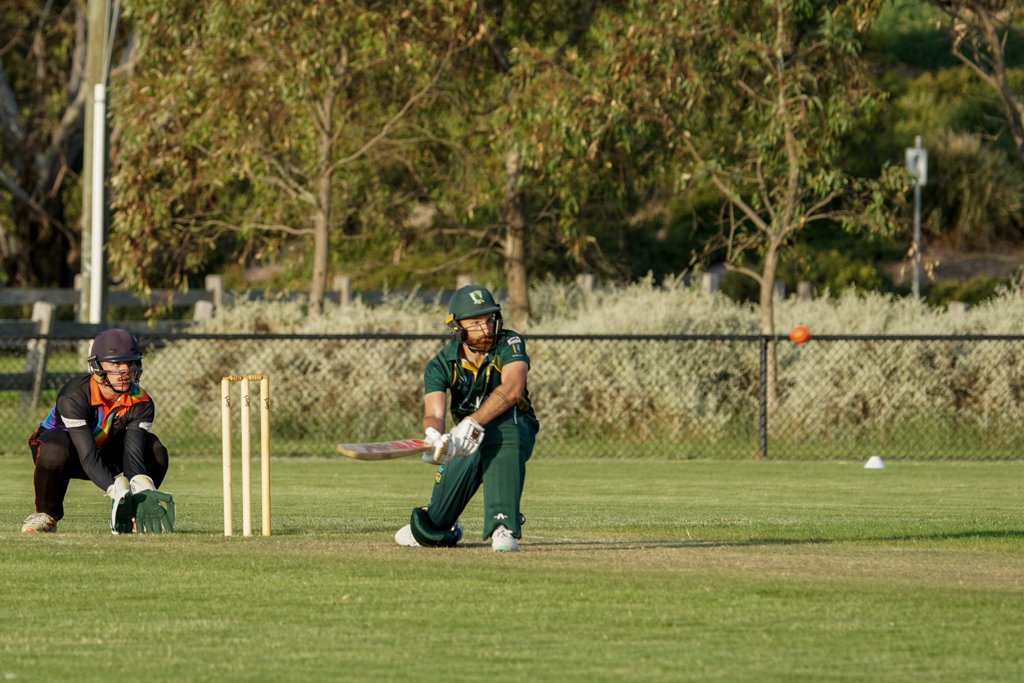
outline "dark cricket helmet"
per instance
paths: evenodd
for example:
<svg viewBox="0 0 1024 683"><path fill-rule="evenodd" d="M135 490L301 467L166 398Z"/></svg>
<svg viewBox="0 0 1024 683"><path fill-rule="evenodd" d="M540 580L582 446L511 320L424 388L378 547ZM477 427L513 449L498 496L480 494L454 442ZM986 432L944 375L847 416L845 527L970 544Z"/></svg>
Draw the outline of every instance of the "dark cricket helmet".
<svg viewBox="0 0 1024 683"><path fill-rule="evenodd" d="M87 361L89 370L102 381L106 382L106 372L102 369L101 362L128 362L134 365L132 372L132 381L136 383L142 372L142 355L135 337L126 330L119 328L111 328L100 333L93 341L90 355Z"/></svg>
<svg viewBox="0 0 1024 683"><path fill-rule="evenodd" d="M114 362L142 361L142 355L135 337L126 330L119 328L111 328L100 333L93 341L90 360Z"/></svg>

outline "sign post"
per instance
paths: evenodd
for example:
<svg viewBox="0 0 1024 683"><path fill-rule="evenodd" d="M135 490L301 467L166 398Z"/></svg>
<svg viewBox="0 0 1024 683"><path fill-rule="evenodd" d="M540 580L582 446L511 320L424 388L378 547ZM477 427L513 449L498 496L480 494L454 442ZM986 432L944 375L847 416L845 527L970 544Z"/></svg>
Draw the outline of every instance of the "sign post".
<svg viewBox="0 0 1024 683"><path fill-rule="evenodd" d="M920 298L921 248L921 188L927 183L927 150L921 146L922 137L918 134L915 138L915 147L905 149L906 167L908 171L914 178L914 229L912 253L913 272L912 279L912 293L915 298Z"/></svg>

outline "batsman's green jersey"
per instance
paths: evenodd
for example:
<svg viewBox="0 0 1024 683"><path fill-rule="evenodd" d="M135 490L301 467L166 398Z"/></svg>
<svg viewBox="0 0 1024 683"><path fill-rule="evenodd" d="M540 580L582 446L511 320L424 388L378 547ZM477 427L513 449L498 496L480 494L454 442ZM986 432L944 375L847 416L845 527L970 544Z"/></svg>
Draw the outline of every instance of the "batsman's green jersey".
<svg viewBox="0 0 1024 683"><path fill-rule="evenodd" d="M522 336L513 331L503 330L498 338L494 349L487 354L481 367L477 369L459 356L459 342L453 340L436 356L428 364L424 373L424 394L446 390L450 395L451 414L456 424L464 418L477 410L493 389L501 385L501 370L507 364L519 361L530 363ZM499 423L509 420L525 420L533 426L535 433L539 427L529 396L528 388L524 390L518 404L491 423Z"/></svg>
<svg viewBox="0 0 1024 683"><path fill-rule="evenodd" d="M429 521L439 530L451 529L480 485L484 486L484 514L483 539L488 538L497 526L503 525L520 538L519 508L525 477L525 464L532 454L539 423L526 387L517 403L485 426L485 436L478 451L473 456L456 458L438 469L428 511ZM443 390L449 394L451 413L455 424L474 412L501 382L502 369L512 362L530 362L522 335L510 330L503 330L498 336L494 349L487 354L479 369L459 357L459 341L452 340L428 364L424 373L424 394ZM414 531L430 531L418 528L414 514Z"/></svg>

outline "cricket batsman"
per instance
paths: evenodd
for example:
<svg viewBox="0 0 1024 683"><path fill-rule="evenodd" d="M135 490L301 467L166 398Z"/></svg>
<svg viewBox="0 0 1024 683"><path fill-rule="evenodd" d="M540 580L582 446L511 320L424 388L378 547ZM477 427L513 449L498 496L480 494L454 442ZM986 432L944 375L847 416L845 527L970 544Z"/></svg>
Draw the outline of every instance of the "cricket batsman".
<svg viewBox="0 0 1024 683"><path fill-rule="evenodd" d="M472 284L457 290L450 301L446 324L453 338L427 365L424 372L424 440L435 448L422 456L425 461L439 464L429 505L413 509L410 521L394 535L398 544L411 547L452 547L463 537L458 519L481 484L484 489L483 539L491 539L493 551L518 552L522 521L520 502L524 486L526 463L531 456L539 426L526 384L530 363L521 334L504 328L500 307L487 289ZM449 397L451 414L456 427L444 434Z"/></svg>
<svg viewBox="0 0 1024 683"><path fill-rule="evenodd" d="M114 533L173 531L175 515L173 496L157 490L168 470L169 458L167 449L151 431L155 412L153 400L138 383L142 373L142 354L133 335L119 327L100 332L93 342L87 363L90 373L69 381L59 392L55 403L28 441L34 466L35 512L24 519L21 531L27 533L54 532L64 513L63 502L71 479L89 479L111 498L110 530Z"/></svg>

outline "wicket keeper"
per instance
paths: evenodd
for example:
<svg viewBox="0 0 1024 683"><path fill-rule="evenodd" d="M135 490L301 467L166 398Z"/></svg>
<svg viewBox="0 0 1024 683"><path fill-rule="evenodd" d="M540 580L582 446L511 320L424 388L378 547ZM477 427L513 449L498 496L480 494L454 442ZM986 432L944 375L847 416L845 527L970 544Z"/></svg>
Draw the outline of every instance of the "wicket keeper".
<svg viewBox="0 0 1024 683"><path fill-rule="evenodd" d="M458 518L480 486L484 488L483 540L491 539L493 551L518 552L521 529L520 501L524 486L526 461L531 457L539 424L529 397L527 379L530 363L521 334L504 328L500 307L486 288L472 285L458 289L451 299L446 323L453 338L427 365L424 374L424 439L436 449L423 455L425 461L439 463L429 506L413 508L410 522L394 535L398 544L411 547L452 547L463 537ZM444 434L449 394L450 410L456 427Z"/></svg>
<svg viewBox="0 0 1024 683"><path fill-rule="evenodd" d="M157 490L168 470L169 458L167 449L151 431L155 412L153 400L138 383L142 373L142 354L133 335L118 327L100 332L93 342L87 362L90 374L70 380L59 392L55 403L28 441L34 466L35 512L24 520L21 530L26 533L54 532L64 513L63 502L71 479L89 479L111 498L110 530L114 533L173 531L174 505L172 495Z"/></svg>

